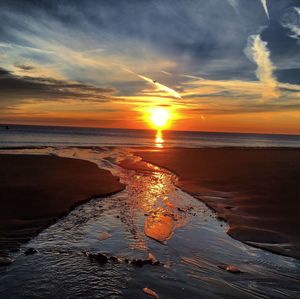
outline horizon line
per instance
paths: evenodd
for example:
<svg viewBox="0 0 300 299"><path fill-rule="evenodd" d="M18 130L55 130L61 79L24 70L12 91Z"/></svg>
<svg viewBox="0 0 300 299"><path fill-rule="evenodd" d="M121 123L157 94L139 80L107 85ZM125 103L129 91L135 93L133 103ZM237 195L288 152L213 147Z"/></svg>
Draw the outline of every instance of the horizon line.
<svg viewBox="0 0 300 299"><path fill-rule="evenodd" d="M68 128L90 129L105 129L124 130L128 130L149 131L157 131L159 130L151 129L129 128L97 127L84 126L62 125L57 125L35 124L28 124L8 123L0 123L0 126L26 126L47 127ZM161 131L182 132L189 132L206 133L210 133L231 134L235 134L256 135L277 135L296 136L300 136L300 133L280 133L270 132L266 133L258 132L244 132L232 131L234 132L228 131L210 131L188 130L179 130L166 129Z"/></svg>

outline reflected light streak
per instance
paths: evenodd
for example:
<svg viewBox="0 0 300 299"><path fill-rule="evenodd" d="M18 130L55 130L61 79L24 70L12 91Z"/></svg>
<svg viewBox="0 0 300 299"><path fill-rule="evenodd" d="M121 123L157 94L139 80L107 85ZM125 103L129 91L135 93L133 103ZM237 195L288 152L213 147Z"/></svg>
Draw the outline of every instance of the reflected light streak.
<svg viewBox="0 0 300 299"><path fill-rule="evenodd" d="M162 132L161 130L157 130L155 138L155 147L159 148L163 148L164 139L163 138Z"/></svg>

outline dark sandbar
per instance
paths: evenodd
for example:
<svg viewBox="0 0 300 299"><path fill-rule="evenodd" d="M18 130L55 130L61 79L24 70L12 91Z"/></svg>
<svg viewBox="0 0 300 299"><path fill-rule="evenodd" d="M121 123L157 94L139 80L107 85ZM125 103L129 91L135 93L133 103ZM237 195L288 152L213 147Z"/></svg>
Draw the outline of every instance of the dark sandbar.
<svg viewBox="0 0 300 299"><path fill-rule="evenodd" d="M173 149L153 150L149 149L135 150L135 154L141 156L144 160L175 172L179 177L179 187L199 198L216 211L219 217L224 219L230 224L228 234L241 241L282 254L300 258L300 149L260 149L222 148L210 149L206 148L200 149Z"/></svg>
<svg viewBox="0 0 300 299"><path fill-rule="evenodd" d="M79 203L94 197L99 197L115 193L123 189L124 186L108 171L99 169L96 164L82 160L50 156L34 155L0 155L0 250L17 248L23 242L27 241L40 230L66 213L73 207Z"/></svg>

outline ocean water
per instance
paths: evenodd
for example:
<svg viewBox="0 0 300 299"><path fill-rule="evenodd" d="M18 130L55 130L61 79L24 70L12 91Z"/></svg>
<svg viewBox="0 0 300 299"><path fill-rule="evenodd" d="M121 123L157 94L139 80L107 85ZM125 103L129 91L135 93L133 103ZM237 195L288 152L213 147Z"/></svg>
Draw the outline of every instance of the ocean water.
<svg viewBox="0 0 300 299"><path fill-rule="evenodd" d="M1 124L0 129L0 148L15 147L27 147L50 146L58 147L79 146L101 146L133 147L142 146L171 147L287 147L300 148L300 135L251 134L231 133L197 132L179 131L165 131L158 133L152 130L113 129L91 128L67 127L37 126L11 125L6 126Z"/></svg>

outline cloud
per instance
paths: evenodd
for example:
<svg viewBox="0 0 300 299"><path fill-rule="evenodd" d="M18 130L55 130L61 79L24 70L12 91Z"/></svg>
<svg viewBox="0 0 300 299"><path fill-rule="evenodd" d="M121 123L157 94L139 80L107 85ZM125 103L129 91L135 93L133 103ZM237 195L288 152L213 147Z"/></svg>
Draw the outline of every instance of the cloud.
<svg viewBox="0 0 300 299"><path fill-rule="evenodd" d="M233 7L236 12L238 12L238 8L239 4L238 6L238 0L227 0L232 7Z"/></svg>
<svg viewBox="0 0 300 299"><path fill-rule="evenodd" d="M256 71L256 75L258 79L264 87L263 96L264 99L270 99L278 97L278 82L273 74L275 67L272 62L270 58L270 52L267 47L267 42L262 41L260 35L250 35L248 46L246 50L246 54L256 63L257 67Z"/></svg>
<svg viewBox="0 0 300 299"><path fill-rule="evenodd" d="M300 7L294 7L290 9L282 16L282 17L280 22L283 27L289 29L291 33L290 36L292 38L296 39L298 44L300 45Z"/></svg>
<svg viewBox="0 0 300 299"><path fill-rule="evenodd" d="M21 63L15 63L15 67L16 67L24 71L30 71L35 69L35 67L27 64Z"/></svg>
<svg viewBox="0 0 300 299"><path fill-rule="evenodd" d="M276 91L276 97L274 97L274 89L267 87L259 81L225 80L212 80L201 78L195 79L184 83L184 87L182 93L183 100L180 106L184 110L188 109L192 113L196 113L218 115L226 115L249 114L259 112L300 111L300 85L277 82ZM267 97L268 101L261 101L262 95ZM191 80L195 76L189 76Z"/></svg>
<svg viewBox="0 0 300 299"><path fill-rule="evenodd" d="M257 103L250 104L240 103L230 104L226 106L216 106L212 107L208 105L204 105L200 108L187 108L190 112L195 113L204 113L207 115L229 115L248 114L252 114L268 112L274 112L295 111L300 110L300 103L290 104L278 104L260 105Z"/></svg>
<svg viewBox="0 0 300 299"><path fill-rule="evenodd" d="M267 0L261 0L262 5L266 14L269 20L270 16L269 18L269 13L267 4Z"/></svg>
<svg viewBox="0 0 300 299"><path fill-rule="evenodd" d="M113 63L121 63L125 65L134 66L136 73L152 75L155 71L162 70L173 73L184 71L190 72L189 68L198 68L200 61L202 70L210 69L211 63L215 58L220 59L219 52L225 54L224 61L230 61L233 55L238 60L237 54L242 50L243 45L244 31L238 23L233 22L232 17L234 13L226 1L218 0L214 3L210 1L191 1L187 6L181 1L174 0L171 6L168 1L161 1L157 3L150 1L135 1L123 3L118 3L118 9L111 1L90 1L87 5L65 1L52 2L49 6L42 2L36 6L24 1L15 7L7 1L8 8L0 10L0 16L3 21L2 29L4 37L2 41L6 41L11 47L7 52L8 57L16 59L25 56L38 60L37 63L55 64L61 74L76 80L81 76L94 82L104 77L106 81L120 80L120 73L113 69ZM224 64L218 66L224 70L229 66ZM244 57L240 55L241 60L245 61ZM215 10L216 4L219 9ZM164 27L162 31L161 23Z"/></svg>
<svg viewBox="0 0 300 299"><path fill-rule="evenodd" d="M51 78L40 77L20 76L14 74L6 69L0 68L0 96L1 104L5 103L9 106L13 102L17 102L27 100L36 100L40 101L46 99L56 101L70 99L75 99L83 101L85 100L92 101L108 101L112 94L116 92L116 90L111 88L102 88L94 86L93 85L80 82L58 80Z"/></svg>

